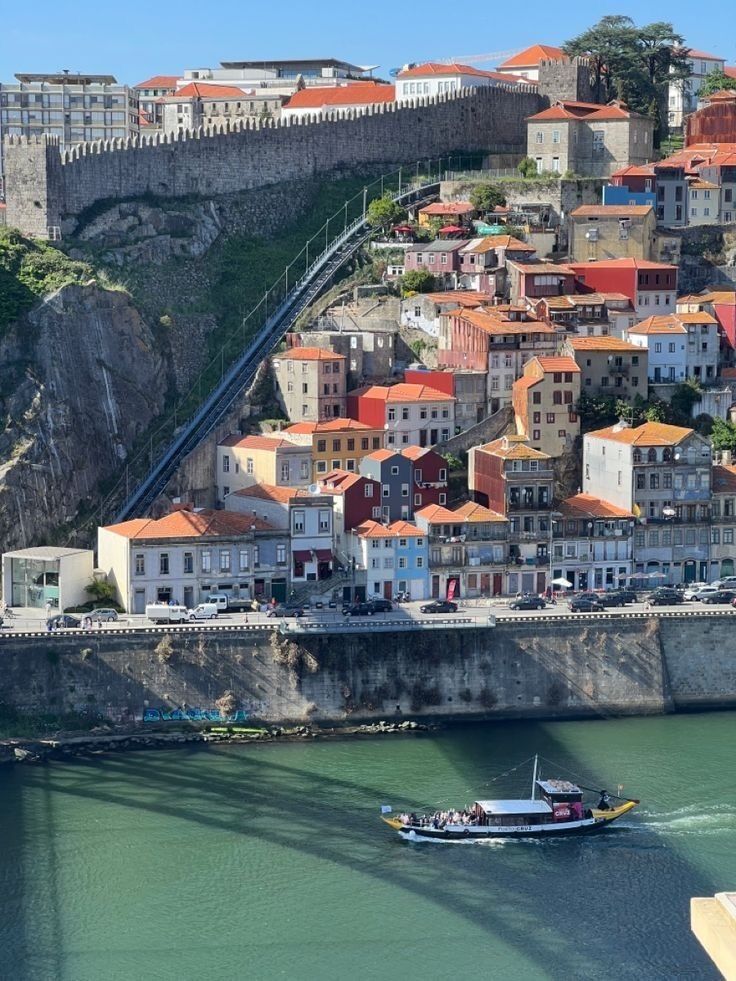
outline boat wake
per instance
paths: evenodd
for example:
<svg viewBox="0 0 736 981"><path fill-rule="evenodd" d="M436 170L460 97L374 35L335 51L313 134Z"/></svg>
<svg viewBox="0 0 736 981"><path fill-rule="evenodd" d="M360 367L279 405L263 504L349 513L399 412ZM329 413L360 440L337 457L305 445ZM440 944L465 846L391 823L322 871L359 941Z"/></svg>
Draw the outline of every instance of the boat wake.
<svg viewBox="0 0 736 981"><path fill-rule="evenodd" d="M692 804L667 812L660 812L643 810L638 813L639 820L620 821L618 827L629 831L650 831L671 836L692 834L705 835L715 835L736 832L736 808L728 805L717 805L705 812L698 805Z"/></svg>

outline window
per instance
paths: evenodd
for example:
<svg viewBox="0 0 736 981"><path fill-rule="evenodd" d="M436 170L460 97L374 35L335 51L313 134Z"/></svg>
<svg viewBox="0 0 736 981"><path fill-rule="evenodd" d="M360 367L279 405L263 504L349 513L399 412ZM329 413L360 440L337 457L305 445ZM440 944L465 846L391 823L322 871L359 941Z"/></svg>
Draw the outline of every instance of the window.
<svg viewBox="0 0 736 981"><path fill-rule="evenodd" d="M402 498L409 498L409 485L405 483L402 483L401 488L401 494Z"/></svg>
<svg viewBox="0 0 736 981"><path fill-rule="evenodd" d="M723 544L733 544L733 535L734 533L732 528L728 529L723 529Z"/></svg>
<svg viewBox="0 0 736 981"><path fill-rule="evenodd" d="M389 485L385 484L382 484L382 497L387 499L390 495L390 489Z"/></svg>
<svg viewBox="0 0 736 981"><path fill-rule="evenodd" d="M254 568L259 568L260 564L260 551L259 546L254 546L253 551L253 560Z"/></svg>
<svg viewBox="0 0 736 981"><path fill-rule="evenodd" d="M373 496L374 485L371 483L366 483L364 490L364 496L367 498L372 498Z"/></svg>
<svg viewBox="0 0 736 981"><path fill-rule="evenodd" d="M447 471L444 467L439 470L438 478L440 482L445 482L447 479Z"/></svg>
<svg viewBox="0 0 736 981"><path fill-rule="evenodd" d="M322 453L326 452L326 440L322 439L317 441L317 452Z"/></svg>
<svg viewBox="0 0 736 981"><path fill-rule="evenodd" d="M535 404L541 404L541 393L539 392L533 392L532 395L532 403Z"/></svg>
<svg viewBox="0 0 736 981"><path fill-rule="evenodd" d="M414 495L414 506L417 507L421 507L422 501L422 496L419 492Z"/></svg>
<svg viewBox="0 0 736 981"><path fill-rule="evenodd" d="M211 573L211 553L208 549L201 552L201 569L202 573Z"/></svg>
<svg viewBox="0 0 736 981"><path fill-rule="evenodd" d="M391 475L395 476L399 474L399 467L397 466L392 466L391 469Z"/></svg>
<svg viewBox="0 0 736 981"><path fill-rule="evenodd" d="M555 420L555 413L547 413L546 416L546 422L549 424L554 424Z"/></svg>
<svg viewBox="0 0 736 981"><path fill-rule="evenodd" d="M542 131L537 131L535 135L535 142L538 144L542 144L544 141L544 136Z"/></svg>
<svg viewBox="0 0 736 981"><path fill-rule="evenodd" d="M559 144L560 142L560 131L558 130L554 130L552 134L552 143L555 144Z"/></svg>
<svg viewBox="0 0 736 981"><path fill-rule="evenodd" d="M286 565L286 546L283 544L279 544L276 549L277 563L279 565Z"/></svg>
<svg viewBox="0 0 736 981"><path fill-rule="evenodd" d="M239 564L239 571L243 572L249 569L249 549L241 549L238 554Z"/></svg>
<svg viewBox="0 0 736 981"><path fill-rule="evenodd" d="M416 568L423 568L424 566L424 560L423 556L417 556L416 559ZM418 545L422 542L418 541Z"/></svg>
<svg viewBox="0 0 736 981"><path fill-rule="evenodd" d="M305 513L303 510L293 511L293 523L292 525L294 533L303 533L305 528Z"/></svg>
<svg viewBox="0 0 736 981"><path fill-rule="evenodd" d="M319 510L319 531L322 533L330 531L331 525L331 512L328 510Z"/></svg>
<svg viewBox="0 0 736 981"><path fill-rule="evenodd" d="M192 574L194 571L193 565L194 565L192 552L185 552L183 556L183 572L186 574Z"/></svg>
<svg viewBox="0 0 736 981"><path fill-rule="evenodd" d="M250 475L254 474L254 462L252 458L247 458L246 465L246 473Z"/></svg>
<svg viewBox="0 0 736 981"><path fill-rule="evenodd" d="M594 153L599 153L604 151L604 130L595 130L593 133L593 141L592 148Z"/></svg>
<svg viewBox="0 0 736 981"><path fill-rule="evenodd" d="M658 473L651 473L649 476L649 482L650 490L658 490L660 483L660 477Z"/></svg>
<svg viewBox="0 0 736 981"><path fill-rule="evenodd" d="M288 462L282 462L280 467L281 479L283 481L288 481L290 477L290 471Z"/></svg>
<svg viewBox="0 0 736 981"><path fill-rule="evenodd" d="M395 407L388 407L387 417L389 421L395 421L396 417L396 412Z"/></svg>
<svg viewBox="0 0 736 981"><path fill-rule="evenodd" d="M145 575L145 556L142 552L135 555L135 575Z"/></svg>
<svg viewBox="0 0 736 981"><path fill-rule="evenodd" d="M407 567L407 560L405 556L400 556L398 560L398 568L401 569L406 569Z"/></svg>
<svg viewBox="0 0 736 981"><path fill-rule="evenodd" d="M223 473L230 473L230 458L228 454L224 454L222 458L222 469Z"/></svg>
<svg viewBox="0 0 736 981"><path fill-rule="evenodd" d="M231 554L229 549L220 549L220 572L225 573L229 573L231 570Z"/></svg>
<svg viewBox="0 0 736 981"><path fill-rule="evenodd" d="M169 575L169 553L160 553L159 558L159 575Z"/></svg>

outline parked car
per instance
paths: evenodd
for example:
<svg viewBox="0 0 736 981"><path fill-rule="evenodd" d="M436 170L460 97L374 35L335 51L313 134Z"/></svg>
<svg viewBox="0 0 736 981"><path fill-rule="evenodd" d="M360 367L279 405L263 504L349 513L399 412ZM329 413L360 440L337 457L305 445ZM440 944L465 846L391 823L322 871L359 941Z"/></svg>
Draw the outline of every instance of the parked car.
<svg viewBox="0 0 736 981"><path fill-rule="evenodd" d="M515 598L509 602L508 607L511 610L526 610L545 609L547 604L544 599L538 596L533 596L529 595Z"/></svg>
<svg viewBox="0 0 736 981"><path fill-rule="evenodd" d="M391 612L393 609L393 604L390 600L379 598L369 601L374 613L378 613Z"/></svg>
<svg viewBox="0 0 736 981"><path fill-rule="evenodd" d="M619 588L610 590L609 592L620 596L624 604L633 603L637 603L639 599L637 592L633 589L626 587Z"/></svg>
<svg viewBox="0 0 736 981"><path fill-rule="evenodd" d="M599 601L588 596L580 596L570 600L569 607L572 612L602 612L606 609Z"/></svg>
<svg viewBox="0 0 736 981"><path fill-rule="evenodd" d="M218 615L218 608L216 604L212 603L201 603L189 611L189 619L192 621L207 619L216 619Z"/></svg>
<svg viewBox="0 0 736 981"><path fill-rule="evenodd" d="M81 620L77 617L67 614L58 614L47 619L47 625L49 625L50 629L73 628L78 628L81 624Z"/></svg>
<svg viewBox="0 0 736 981"><path fill-rule="evenodd" d="M374 613L374 609L372 603L360 602L347 607L343 611L343 615L352 617L353 616L372 616Z"/></svg>
<svg viewBox="0 0 736 981"><path fill-rule="evenodd" d="M420 607L420 612L424 614L447 613L452 613L456 612L458 608L456 603L445 600L436 600Z"/></svg>
<svg viewBox="0 0 736 981"><path fill-rule="evenodd" d="M662 586L657 588L650 593L649 598L649 602L653 605L676 605L684 603L683 593L672 587L668 587Z"/></svg>
<svg viewBox="0 0 736 981"><path fill-rule="evenodd" d="M87 616L94 622L113 622L118 620L119 616L116 610L112 608L98 608L91 611Z"/></svg>
<svg viewBox="0 0 736 981"><path fill-rule="evenodd" d="M731 603L736 597L736 590L732 589L720 589L702 597L700 601L704 604L710 605Z"/></svg>
<svg viewBox="0 0 736 981"><path fill-rule="evenodd" d="M685 600L701 601L707 596L712 594L718 591L718 587L704 584L695 587L691 587L682 591L682 595Z"/></svg>
<svg viewBox="0 0 736 981"><path fill-rule="evenodd" d="M736 576L727 576L716 580L709 584L717 588L736 588Z"/></svg>
<svg viewBox="0 0 736 981"><path fill-rule="evenodd" d="M267 617L272 618L300 617L304 615L304 610L302 606L294 604L285 604L281 603L271 607L267 610Z"/></svg>
<svg viewBox="0 0 736 981"><path fill-rule="evenodd" d="M599 604L604 607L620 607L625 605L625 601L619 593L611 591L607 593L602 592L598 593L589 592L580 594L577 599L586 599Z"/></svg>

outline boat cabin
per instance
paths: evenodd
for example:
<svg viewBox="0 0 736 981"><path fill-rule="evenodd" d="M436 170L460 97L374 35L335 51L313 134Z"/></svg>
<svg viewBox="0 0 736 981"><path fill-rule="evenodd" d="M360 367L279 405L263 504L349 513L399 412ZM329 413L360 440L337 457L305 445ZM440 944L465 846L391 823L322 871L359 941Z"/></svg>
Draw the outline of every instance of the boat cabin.
<svg viewBox="0 0 736 981"><path fill-rule="evenodd" d="M523 825L547 823L553 817L553 808L546 800L497 800L475 801L473 811L479 825L490 826Z"/></svg>
<svg viewBox="0 0 736 981"><path fill-rule="evenodd" d="M577 785L565 780L537 780L536 786L541 793L542 800L548 804L553 813L554 821L580 820L584 817L583 798L583 792Z"/></svg>

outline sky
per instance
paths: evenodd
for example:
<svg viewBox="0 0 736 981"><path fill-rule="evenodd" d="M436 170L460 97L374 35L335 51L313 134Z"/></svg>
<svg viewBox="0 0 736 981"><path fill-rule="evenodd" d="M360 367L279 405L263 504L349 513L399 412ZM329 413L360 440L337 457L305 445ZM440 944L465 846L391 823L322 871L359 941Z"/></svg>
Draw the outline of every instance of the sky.
<svg viewBox="0 0 736 981"><path fill-rule="evenodd" d="M631 2L600 3L594 0L561 4L555 0L524 0L518 3L499 3L375 0L366 5L354 0L277 0L271 3L260 0L179 0L175 3L158 3L153 0L32 0L24 4L0 0L0 81L12 81L16 72L75 71L110 74L131 85L157 74L179 74L186 68L216 67L223 60L256 60L261 58L332 57L363 65L378 64L381 77L406 63L518 51L534 42L561 44L609 13L627 14L640 23L658 20L671 21L692 47L724 57L729 64L736 64L736 35L725 27L726 0ZM504 56L491 59L485 67L494 67Z"/></svg>

